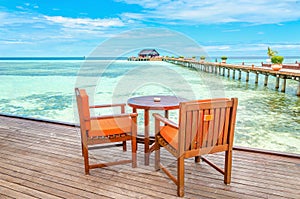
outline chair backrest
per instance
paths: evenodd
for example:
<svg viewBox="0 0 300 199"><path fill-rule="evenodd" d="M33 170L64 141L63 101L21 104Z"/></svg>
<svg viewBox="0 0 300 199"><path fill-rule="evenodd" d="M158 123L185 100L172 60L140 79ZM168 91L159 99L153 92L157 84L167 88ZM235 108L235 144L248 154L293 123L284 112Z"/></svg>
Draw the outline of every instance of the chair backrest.
<svg viewBox="0 0 300 199"><path fill-rule="evenodd" d="M80 122L81 129L87 131L85 130L90 130L91 126L90 120L90 116L89 101L87 93L86 93L85 89L81 89L75 88L75 92L77 103L78 110Z"/></svg>
<svg viewBox="0 0 300 199"><path fill-rule="evenodd" d="M237 98L228 99L224 98L218 98L220 99L203 100L184 102L180 104L179 126L178 145L180 154L184 153L188 156L192 157L192 156L223 151L229 150L233 144L233 140L236 117L236 112L237 108L238 100Z"/></svg>

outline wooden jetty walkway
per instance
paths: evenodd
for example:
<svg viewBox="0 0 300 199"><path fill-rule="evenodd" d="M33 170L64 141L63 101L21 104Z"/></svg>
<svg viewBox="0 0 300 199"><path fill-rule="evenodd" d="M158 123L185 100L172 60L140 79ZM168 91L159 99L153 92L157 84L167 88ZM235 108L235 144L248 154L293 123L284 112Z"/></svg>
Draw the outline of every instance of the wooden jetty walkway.
<svg viewBox="0 0 300 199"><path fill-rule="evenodd" d="M212 73L218 74L224 76L227 72L227 77L230 77L232 71L232 78L235 79L236 77L236 73L238 73L237 78L240 81L242 77L242 72L246 72L246 77L245 81L249 83L249 74L254 72L255 76L255 84L258 84L259 78L259 74L264 75L264 86L268 86L268 80L269 76L273 76L276 78L275 89L278 90L280 86L280 79L282 83L281 92L285 92L287 83L286 80L289 79L299 82L296 89L296 95L300 97L300 70L284 69L277 71L272 70L270 67L262 67L251 65L252 66L227 64L215 62L207 62L201 61L189 60L174 58L165 58L165 61L175 64L177 64L188 67L193 68L207 72Z"/></svg>
<svg viewBox="0 0 300 199"><path fill-rule="evenodd" d="M139 144L138 168L131 168L131 164L92 170L89 176L84 175L83 160L81 153L81 146L79 129L72 126L0 116L0 158L0 198L19 198L23 199L40 198L54 199L61 198L126 198L176 198L176 186L163 173L154 171L152 153L149 166L143 166L143 144ZM185 198L286 198L299 199L300 193L300 156L290 157L279 156L270 154L256 153L238 150L234 150L233 155L232 183L224 186L222 175L204 163L194 164L194 160L186 161L186 191ZM119 158L122 147L91 151L94 159L110 159ZM173 158L167 153L162 153L162 160L165 165L176 168L176 164ZM220 164L220 155L209 155L209 158ZM123 156L129 158L131 152L124 152Z"/></svg>
<svg viewBox="0 0 300 199"><path fill-rule="evenodd" d="M127 60L130 61L163 61L163 57L128 57Z"/></svg>

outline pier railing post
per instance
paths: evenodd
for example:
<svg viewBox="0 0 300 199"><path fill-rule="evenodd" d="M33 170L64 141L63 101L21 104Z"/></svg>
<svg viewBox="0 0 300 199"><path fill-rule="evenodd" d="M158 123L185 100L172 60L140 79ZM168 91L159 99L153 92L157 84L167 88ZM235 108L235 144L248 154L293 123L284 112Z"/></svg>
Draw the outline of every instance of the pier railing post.
<svg viewBox="0 0 300 199"><path fill-rule="evenodd" d="M275 89L279 89L279 76L277 74L276 78L276 82Z"/></svg>
<svg viewBox="0 0 300 199"><path fill-rule="evenodd" d="M299 96L300 96L300 82L299 80L298 85L297 91L296 95Z"/></svg>
<svg viewBox="0 0 300 199"><path fill-rule="evenodd" d="M241 73L242 73L240 69L239 72L238 80L241 80Z"/></svg>
<svg viewBox="0 0 300 199"><path fill-rule="evenodd" d="M284 76L282 82L283 80L282 89L281 87L281 92L285 92L286 88L286 76Z"/></svg>
<svg viewBox="0 0 300 199"><path fill-rule="evenodd" d="M257 71L256 74L255 84L258 84L259 73Z"/></svg>
<svg viewBox="0 0 300 199"><path fill-rule="evenodd" d="M264 86L267 86L268 82L268 76L269 75L265 74Z"/></svg>
<svg viewBox="0 0 300 199"><path fill-rule="evenodd" d="M249 82L249 71L247 71L246 74L246 82Z"/></svg>

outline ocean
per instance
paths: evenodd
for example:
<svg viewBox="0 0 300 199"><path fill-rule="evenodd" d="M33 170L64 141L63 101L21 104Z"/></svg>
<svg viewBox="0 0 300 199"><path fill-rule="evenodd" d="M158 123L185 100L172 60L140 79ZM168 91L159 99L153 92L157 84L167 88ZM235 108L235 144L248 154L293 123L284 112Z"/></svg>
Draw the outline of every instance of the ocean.
<svg viewBox="0 0 300 199"><path fill-rule="evenodd" d="M130 62L122 59L114 60L107 58L88 60L81 58L30 58L24 59L1 58L0 63L0 113L19 116L71 123L78 123L76 104L74 93L74 87L86 88L91 98L91 103L102 104L107 103L126 102L129 97L144 95L159 95L164 94L181 96L190 99L201 99L215 97L239 97L239 102L234 145L300 154L300 98L295 95L298 81L287 80L286 94L275 90L275 78L269 77L268 88L263 85L264 77L260 77L258 86L254 84L255 75L251 74L249 83L245 83L245 73L241 81L223 76L198 71L164 62ZM237 64L242 63L260 65L261 62L265 62L266 58L229 58L226 62ZM138 112L139 133L143 131L143 112ZM177 121L178 111L171 111L170 116L171 120ZM294 63L300 59L294 58L288 58L284 63ZM152 129L153 121L149 121ZM127 112L132 110L127 106Z"/></svg>

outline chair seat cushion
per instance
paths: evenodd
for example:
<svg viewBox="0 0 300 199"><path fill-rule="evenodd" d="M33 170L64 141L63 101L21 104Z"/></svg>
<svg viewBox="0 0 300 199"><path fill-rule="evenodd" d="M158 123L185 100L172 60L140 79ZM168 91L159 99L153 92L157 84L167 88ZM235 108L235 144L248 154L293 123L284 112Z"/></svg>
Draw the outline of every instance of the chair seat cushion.
<svg viewBox="0 0 300 199"><path fill-rule="evenodd" d="M97 136L107 136L117 134L127 133L131 132L131 118L129 117L126 117L122 118L110 118L94 120L91 120L91 128L89 132L88 131L88 136L92 137Z"/></svg>
<svg viewBox="0 0 300 199"><path fill-rule="evenodd" d="M168 126L163 126L160 131L160 135L163 137L166 142L170 144L173 148L178 149L178 129L175 128L167 125Z"/></svg>

